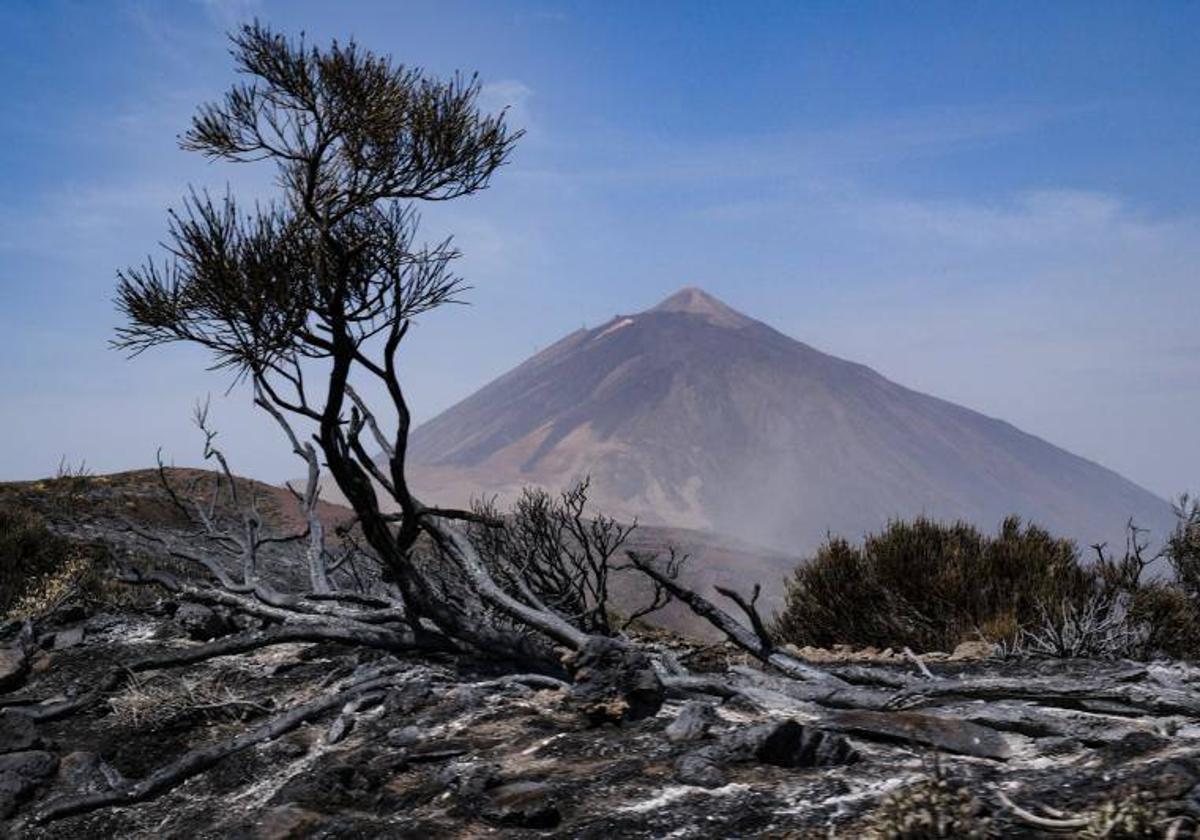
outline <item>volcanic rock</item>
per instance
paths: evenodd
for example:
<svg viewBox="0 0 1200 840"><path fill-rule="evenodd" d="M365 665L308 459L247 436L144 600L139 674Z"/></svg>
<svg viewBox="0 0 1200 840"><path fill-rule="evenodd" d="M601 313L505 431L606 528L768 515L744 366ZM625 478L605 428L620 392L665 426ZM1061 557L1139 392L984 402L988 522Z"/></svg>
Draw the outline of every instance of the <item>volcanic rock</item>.
<svg viewBox="0 0 1200 840"><path fill-rule="evenodd" d="M10 710L2 710L0 714L0 754L29 750L38 744L38 738L33 720L28 715Z"/></svg>
<svg viewBox="0 0 1200 840"><path fill-rule="evenodd" d="M665 690L653 666L645 654L615 640L602 637L592 637L571 658L567 664L573 678L572 699L594 723L633 721L652 716L661 708L665 695Z"/></svg>
<svg viewBox="0 0 1200 840"><path fill-rule="evenodd" d="M0 692L9 691L20 686L27 672L28 659L24 651L17 646L0 648Z"/></svg>
<svg viewBox="0 0 1200 840"><path fill-rule="evenodd" d="M708 733L709 728L719 719L714 706L710 703L699 701L693 701L685 705L678 715L664 731L669 741L676 742L697 740L705 737Z"/></svg>

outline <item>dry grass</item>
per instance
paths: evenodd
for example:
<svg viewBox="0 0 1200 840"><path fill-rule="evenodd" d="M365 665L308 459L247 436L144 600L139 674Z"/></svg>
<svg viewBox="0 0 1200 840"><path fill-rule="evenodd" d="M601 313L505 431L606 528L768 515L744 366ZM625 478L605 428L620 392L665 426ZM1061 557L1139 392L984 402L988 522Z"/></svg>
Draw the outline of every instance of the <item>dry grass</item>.
<svg viewBox="0 0 1200 840"><path fill-rule="evenodd" d="M271 707L250 698L244 676L218 673L209 673L196 676L179 676L175 674L153 674L149 676L131 676L122 691L107 700L118 722L132 728L164 728L185 720L193 720L198 717L210 721L243 720L271 712Z"/></svg>
<svg viewBox="0 0 1200 840"><path fill-rule="evenodd" d="M0 615L12 614L19 606L22 616L36 606L37 598L53 598L57 590L67 585L64 579L55 585L42 585L42 581L53 577L65 578L68 566L78 565L77 558L72 557L70 542L51 533L44 518L28 508L9 503L0 507Z"/></svg>

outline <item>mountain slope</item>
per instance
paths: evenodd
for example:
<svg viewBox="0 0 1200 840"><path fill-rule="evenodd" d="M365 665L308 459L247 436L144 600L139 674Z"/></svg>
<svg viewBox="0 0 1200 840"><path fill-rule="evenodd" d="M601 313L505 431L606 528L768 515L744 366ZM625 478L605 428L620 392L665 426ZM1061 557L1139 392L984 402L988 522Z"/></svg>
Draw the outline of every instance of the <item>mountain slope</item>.
<svg viewBox="0 0 1200 840"><path fill-rule="evenodd" d="M1113 472L1000 421L895 384L868 368L824 354L732 309L699 290L688 287L646 312L618 317L596 329L575 331L416 430L410 447L413 485L432 501L461 504L476 494L511 496L527 483L559 488L584 475L591 475L597 509L650 523L704 529L793 552L810 550L830 531L854 538L894 517L930 516L971 521L991 531L1006 514L1016 513L1084 543L1118 539L1128 517L1159 531L1171 522L1167 503Z"/></svg>

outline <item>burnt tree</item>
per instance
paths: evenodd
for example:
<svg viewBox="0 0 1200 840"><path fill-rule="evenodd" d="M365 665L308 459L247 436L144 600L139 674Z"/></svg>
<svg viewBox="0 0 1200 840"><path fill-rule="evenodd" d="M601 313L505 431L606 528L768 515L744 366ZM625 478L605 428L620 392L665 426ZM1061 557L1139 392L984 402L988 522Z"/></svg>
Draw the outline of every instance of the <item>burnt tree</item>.
<svg viewBox="0 0 1200 840"><path fill-rule="evenodd" d="M218 199L194 191L171 219L167 258L120 273L117 302L126 319L115 343L134 354L171 341L196 343L211 352L215 367L252 381L260 404L283 425L297 454L314 463L284 416L310 430L331 477L354 511L364 539L392 582L413 633L433 632L491 653L527 660L539 658L525 634L512 632L501 622L479 620L480 605L569 648L580 648L587 634L552 610L524 602L496 584L456 521L474 518L470 512L440 510L422 504L409 487L404 468L411 415L396 360L413 318L455 300L463 285L449 268L458 254L448 241L419 245L416 202L453 200L482 190L508 158L520 133L509 130L502 114L483 114L476 105L480 87L473 77L440 81L345 43L318 50L253 24L233 36L235 61L248 80L233 87L220 102L202 106L182 140L183 147L217 160L273 164L281 196L272 204L246 211L230 196ZM414 559L414 548L423 535L453 562L473 597L453 602ZM384 407L370 406L353 386L373 380L386 398ZM329 583L314 571L314 594L330 597ZM385 432L378 417L395 417L394 427Z"/></svg>
<svg viewBox="0 0 1200 840"><path fill-rule="evenodd" d="M898 729L878 716L948 698L1075 708L1100 707L1200 718L1200 701L1183 680L1149 688L1121 679L1058 679L1041 686L987 673L962 679L936 675L922 665L919 678L867 668L820 669L778 645L757 610L757 587L748 598L731 589L718 590L745 613L749 627L676 579L680 558L658 559L627 551L628 566L646 577L656 607L675 597L759 661L763 669L736 668L721 676L692 675L667 650L640 649L608 623L608 565L629 532L609 520L585 520L581 495L568 495L559 514L539 501L528 531L503 533L489 564L487 534L494 512L437 509L415 496L405 476L410 414L396 359L414 318L455 300L463 286L449 268L457 255L449 241L418 245L417 202L453 200L485 189L521 134L478 108L479 86L472 77L440 81L345 43L319 49L253 24L233 36L233 56L246 80L198 112L181 144L212 159L273 165L280 193L276 202L246 210L233 199L194 192L171 218L166 257L120 273L116 301L125 318L115 344L134 354L181 341L208 349L215 367L252 384L257 403L274 418L309 472L301 503L308 527L294 535L265 534L252 500L234 500L233 525L215 520L216 487L207 507L164 481L164 487L197 528L179 540L157 538L164 553L196 562L201 581L128 570L127 580L166 587L182 598L232 608L264 620L261 628L119 664L98 684L68 697L15 704L12 710L40 721L65 716L95 702L134 673L180 666L278 643L328 641L399 651L477 652L518 665L503 680L567 689L593 720L628 720L655 714L666 690L684 698L709 695L760 702L773 696L829 709L867 709L876 716L858 719L855 729L893 740ZM403 662L362 667L322 696L221 742L194 749L144 779L104 793L60 796L41 805L33 818L45 820L150 798L232 754L371 693L385 692L402 676ZM321 461L352 508L364 549L384 569L385 587L341 589L317 507ZM307 589L283 592L260 574L260 553L275 543L306 540ZM200 413L206 457L217 461L232 495L238 488ZM365 399L372 392L386 395L379 405ZM528 553L548 545L549 557Z"/></svg>

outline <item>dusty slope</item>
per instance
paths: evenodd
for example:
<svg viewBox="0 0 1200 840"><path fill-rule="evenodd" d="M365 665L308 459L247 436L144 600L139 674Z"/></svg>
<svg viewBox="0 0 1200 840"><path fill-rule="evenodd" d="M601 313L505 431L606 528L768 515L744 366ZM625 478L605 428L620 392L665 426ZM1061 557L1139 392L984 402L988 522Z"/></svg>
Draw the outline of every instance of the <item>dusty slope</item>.
<svg viewBox="0 0 1200 840"><path fill-rule="evenodd" d="M709 530L794 554L813 549L828 530L855 538L895 517L963 518L991 531L1006 514L1017 513L1085 544L1118 539L1129 516L1155 530L1170 525L1167 503L1108 469L1074 455L1003 422L895 384L866 367L832 357L728 308L699 290L685 289L647 312L617 317L599 328L576 331L417 429L411 447L414 486L435 501L461 503L480 493L510 498L525 483L557 488L590 473L597 506L611 514L651 523Z"/></svg>

